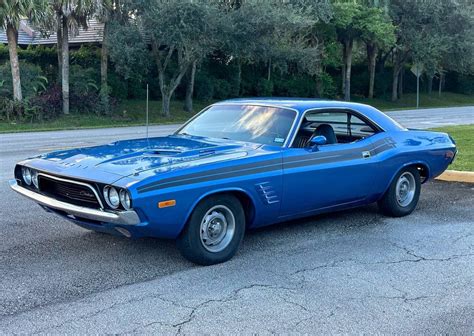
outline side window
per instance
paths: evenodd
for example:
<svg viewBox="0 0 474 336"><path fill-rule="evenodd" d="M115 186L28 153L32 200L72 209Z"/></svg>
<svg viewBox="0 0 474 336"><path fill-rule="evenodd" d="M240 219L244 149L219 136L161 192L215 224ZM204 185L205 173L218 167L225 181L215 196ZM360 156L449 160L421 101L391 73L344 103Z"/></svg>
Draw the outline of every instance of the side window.
<svg viewBox="0 0 474 336"><path fill-rule="evenodd" d="M348 143L358 141L377 133L376 127L365 121L351 112L342 111L314 111L306 114L300 129L294 143L293 147L305 147L309 145L309 140L312 136L320 134L333 139L327 144ZM323 128L325 133L321 133Z"/></svg>
<svg viewBox="0 0 474 336"><path fill-rule="evenodd" d="M307 115L307 121L311 122L310 127L316 129L319 125L324 124L329 124L333 129L336 134L341 134L346 135L348 134L347 121L347 113L343 112L321 112Z"/></svg>

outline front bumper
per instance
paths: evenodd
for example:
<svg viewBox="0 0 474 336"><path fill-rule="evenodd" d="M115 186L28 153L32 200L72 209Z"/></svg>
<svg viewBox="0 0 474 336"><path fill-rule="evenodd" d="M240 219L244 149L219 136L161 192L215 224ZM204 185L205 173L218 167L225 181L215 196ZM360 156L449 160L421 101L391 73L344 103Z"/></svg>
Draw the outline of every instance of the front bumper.
<svg viewBox="0 0 474 336"><path fill-rule="evenodd" d="M76 217L100 222L124 225L136 225L140 223L140 219L137 213L133 210L112 212L88 208L67 203L55 199L35 192L27 189L19 185L16 180L10 180L9 183L12 189L22 195L46 207L65 212L65 213Z"/></svg>

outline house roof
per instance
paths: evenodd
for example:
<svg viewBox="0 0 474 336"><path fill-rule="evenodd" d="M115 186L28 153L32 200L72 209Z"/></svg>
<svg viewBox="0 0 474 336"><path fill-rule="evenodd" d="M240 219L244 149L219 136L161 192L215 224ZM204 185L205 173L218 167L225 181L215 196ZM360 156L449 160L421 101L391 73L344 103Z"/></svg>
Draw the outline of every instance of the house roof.
<svg viewBox="0 0 474 336"><path fill-rule="evenodd" d="M27 20L22 20L18 34L18 45L52 45L57 43L57 35L55 31L48 37L44 37L39 31L34 29L28 22ZM95 19L88 20L88 29L79 28L79 33L75 36L70 36L69 43L72 44L95 43L101 43L103 40L103 24ZM6 44L8 43L5 30L0 28L0 43Z"/></svg>

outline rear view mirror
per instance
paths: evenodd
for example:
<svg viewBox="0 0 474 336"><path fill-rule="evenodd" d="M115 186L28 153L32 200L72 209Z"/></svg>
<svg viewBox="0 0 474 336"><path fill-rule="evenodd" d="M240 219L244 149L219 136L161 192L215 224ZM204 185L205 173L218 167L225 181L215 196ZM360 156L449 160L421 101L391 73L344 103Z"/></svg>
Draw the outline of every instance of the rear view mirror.
<svg viewBox="0 0 474 336"><path fill-rule="evenodd" d="M319 145L325 145L327 142L327 140L325 136L319 135L310 139L310 143L312 147L311 146L312 151L316 151Z"/></svg>

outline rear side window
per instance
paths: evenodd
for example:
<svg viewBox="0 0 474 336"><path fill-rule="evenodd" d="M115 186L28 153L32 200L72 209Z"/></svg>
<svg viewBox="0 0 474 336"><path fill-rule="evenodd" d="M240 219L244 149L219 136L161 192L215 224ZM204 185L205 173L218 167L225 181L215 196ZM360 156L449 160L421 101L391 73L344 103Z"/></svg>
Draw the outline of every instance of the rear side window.
<svg viewBox="0 0 474 336"><path fill-rule="evenodd" d="M316 111L312 112L308 112L305 116L304 129L300 132L310 134L319 126L326 123L332 127L339 143L345 143L357 141L368 137L378 132L376 126L369 122L348 111Z"/></svg>

